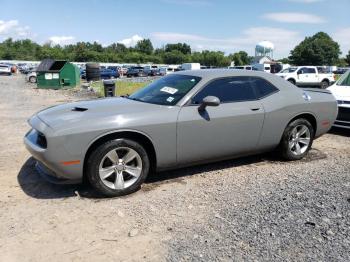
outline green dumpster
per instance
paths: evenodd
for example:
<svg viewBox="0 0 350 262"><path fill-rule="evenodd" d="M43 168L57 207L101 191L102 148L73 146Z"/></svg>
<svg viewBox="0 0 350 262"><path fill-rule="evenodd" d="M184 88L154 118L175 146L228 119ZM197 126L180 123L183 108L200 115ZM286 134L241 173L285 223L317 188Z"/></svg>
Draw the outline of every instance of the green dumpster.
<svg viewBox="0 0 350 262"><path fill-rule="evenodd" d="M49 88L54 89L67 88L71 88L80 85L80 71L78 67L71 63L63 60L44 59L40 64L37 69L37 84L38 88Z"/></svg>

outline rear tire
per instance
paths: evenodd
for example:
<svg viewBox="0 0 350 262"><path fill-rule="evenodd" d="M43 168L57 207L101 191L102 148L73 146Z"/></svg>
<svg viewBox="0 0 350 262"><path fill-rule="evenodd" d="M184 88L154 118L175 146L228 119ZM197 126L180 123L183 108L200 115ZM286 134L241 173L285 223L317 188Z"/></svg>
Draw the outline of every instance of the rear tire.
<svg viewBox="0 0 350 262"><path fill-rule="evenodd" d="M293 79L288 79L287 81L294 85L296 85L296 81Z"/></svg>
<svg viewBox="0 0 350 262"><path fill-rule="evenodd" d="M87 165L87 177L91 185L100 193L108 197L113 197L125 195L135 192L139 189L149 173L150 167L150 162L146 151L140 144L132 140L122 138L109 141L97 147L88 158Z"/></svg>
<svg viewBox="0 0 350 262"><path fill-rule="evenodd" d="M311 147L313 142L314 135L314 131L312 126L310 122L303 118L299 118L289 123L284 132L279 146L281 154L283 158L289 161L299 160L303 158L307 154Z"/></svg>
<svg viewBox="0 0 350 262"><path fill-rule="evenodd" d="M321 87L320 85L321 89L327 89L325 88L329 87L329 81L325 80L324 79L321 83Z"/></svg>

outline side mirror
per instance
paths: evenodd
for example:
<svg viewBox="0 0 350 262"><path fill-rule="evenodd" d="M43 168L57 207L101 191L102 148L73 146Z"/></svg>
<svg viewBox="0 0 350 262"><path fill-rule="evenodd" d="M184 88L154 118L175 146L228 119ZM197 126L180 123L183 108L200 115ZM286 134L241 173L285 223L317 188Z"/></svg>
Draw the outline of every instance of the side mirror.
<svg viewBox="0 0 350 262"><path fill-rule="evenodd" d="M220 104L220 99L218 97L212 96L208 96L204 98L201 104L198 109L198 111L204 111L207 106L219 106Z"/></svg>

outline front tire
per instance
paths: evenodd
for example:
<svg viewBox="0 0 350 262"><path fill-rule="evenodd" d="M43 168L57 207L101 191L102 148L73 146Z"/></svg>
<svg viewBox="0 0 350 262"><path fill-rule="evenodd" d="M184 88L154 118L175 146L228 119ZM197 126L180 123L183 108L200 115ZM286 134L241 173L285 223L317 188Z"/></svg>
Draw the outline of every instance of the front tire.
<svg viewBox="0 0 350 262"><path fill-rule="evenodd" d="M100 193L106 196L111 197L126 195L137 191L148 175L150 167L150 162L147 153L142 145L132 140L120 138L122 139L111 140L97 147L88 158L87 167L87 177L91 185Z"/></svg>
<svg viewBox="0 0 350 262"><path fill-rule="evenodd" d="M311 148L314 136L314 131L312 125L305 119L301 118L293 121L289 123L284 132L280 144L280 151L283 158L290 161L299 160L303 158L308 152Z"/></svg>

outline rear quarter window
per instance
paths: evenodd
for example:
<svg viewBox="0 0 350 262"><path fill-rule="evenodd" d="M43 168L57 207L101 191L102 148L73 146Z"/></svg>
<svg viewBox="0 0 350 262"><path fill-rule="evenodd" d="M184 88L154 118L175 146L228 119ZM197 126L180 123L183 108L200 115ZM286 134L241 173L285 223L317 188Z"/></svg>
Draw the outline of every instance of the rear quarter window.
<svg viewBox="0 0 350 262"><path fill-rule="evenodd" d="M258 99L260 99L268 96L280 90L268 81L262 78L256 77L251 77L251 81L250 82L252 85Z"/></svg>

